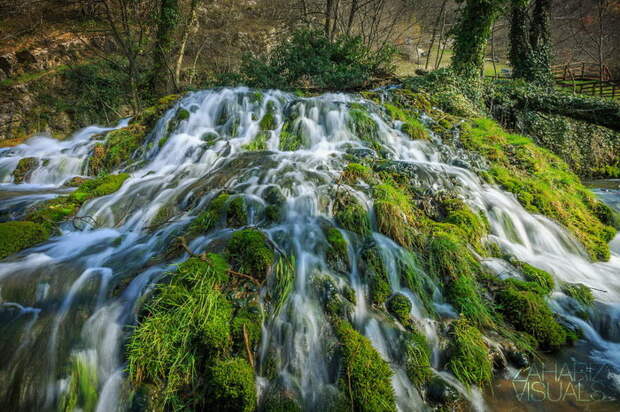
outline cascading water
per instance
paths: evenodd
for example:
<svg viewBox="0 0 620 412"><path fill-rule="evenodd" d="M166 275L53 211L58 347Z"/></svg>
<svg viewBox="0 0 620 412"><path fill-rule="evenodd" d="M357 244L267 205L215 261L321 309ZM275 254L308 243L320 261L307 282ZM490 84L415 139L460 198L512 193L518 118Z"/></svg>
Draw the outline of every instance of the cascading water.
<svg viewBox="0 0 620 412"><path fill-rule="evenodd" d="M437 191L447 185L459 192L471 207L484 213L490 222L492 240L519 259L548 271L558 280L583 283L595 289L596 305L588 322L578 318L562 291L553 292L552 308L582 328L594 360L607 363L620 378L620 300L620 239L616 238L609 263L591 263L580 245L560 226L546 218L528 213L511 195L483 182L459 160L460 156L437 141L412 140L399 131L400 124L386 118L372 103L349 95L331 94L310 99L270 90L257 100L253 91L241 88L191 93L159 120L129 171L131 175L116 193L88 201L77 216L88 217L79 229L68 223L61 225L61 234L38 246L22 252L0 263L0 353L6 354L0 369L0 407L9 410L54 410L69 386L67 366L95 372L82 374L98 389L89 405L98 411L124 410L129 408L122 349L144 297L172 266L188 257L162 259L168 246L221 189L246 198L250 210L248 226L261 226L279 251L295 257L295 285L279 315L265 321L256 367L260 376L268 361L277 365L276 379L259 376L257 390L262 393L277 385L296 394L307 410L319 410L337 389L327 345L333 332L311 287L316 276L325 275L353 289L356 299L352 317L355 328L365 335L394 370L392 382L400 411L425 409L424 401L400 365L400 329L382 318L368 303L368 286L359 272L358 256L368 241L353 233L342 231L348 241L349 265L339 276L325 262L326 239L321 228L332 219L333 189L351 153L371 153L362 137L351 130L349 110L353 103L369 107L378 126L378 138L384 156L402 164L416 166L419 187ZM62 185L70 178L85 173L87 160L97 134L110 130L91 126L63 142L38 136L17 147L0 150L1 219L17 219L27 207L70 190ZM403 265L416 265L409 254L390 239L374 231L371 243L379 250L393 291L402 293L412 301L412 314L434 348L433 367L439 368L438 322L429 314L422 298L399 282ZM276 225L264 225L265 198L271 187L278 187L285 197L282 217ZM198 254L231 235L227 228L194 238L188 247ZM300 130L301 147L293 151L279 151L287 118ZM478 390L464 388L447 371L437 371L480 411L486 407ZM429 277L423 279L432 292L434 310L445 317L458 316ZM14 184L12 174L21 158L38 158L37 166L22 184ZM265 134L258 123L269 111L274 113L275 128ZM168 129L179 106L190 112L168 136ZM372 211L372 200L364 190L346 188ZM487 259L486 266L503 276L507 265L499 259ZM164 223L154 224L163 209L174 211ZM249 150L260 134L263 141L261 151Z"/></svg>

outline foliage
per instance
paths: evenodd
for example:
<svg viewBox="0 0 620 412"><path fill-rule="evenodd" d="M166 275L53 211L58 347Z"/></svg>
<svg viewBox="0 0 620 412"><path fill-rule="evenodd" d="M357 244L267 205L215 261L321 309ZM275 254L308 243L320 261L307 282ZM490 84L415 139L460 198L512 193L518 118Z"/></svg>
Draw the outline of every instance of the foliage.
<svg viewBox="0 0 620 412"><path fill-rule="evenodd" d="M71 357L69 369L69 382L66 391L60 399L59 411L64 412L72 412L77 409L85 411L94 411L97 405L98 395L98 379L96 367L89 364L88 360L83 353L78 353Z"/></svg>
<svg viewBox="0 0 620 412"><path fill-rule="evenodd" d="M197 233L206 233L213 229L220 221L226 210L226 205L230 197L230 195L226 193L221 193L210 202L206 210L199 214L190 225L190 231Z"/></svg>
<svg viewBox="0 0 620 412"><path fill-rule="evenodd" d="M408 325L410 320L410 315L412 308L412 304L406 296L402 294L395 294L387 301L386 306L387 310L397 319L404 325Z"/></svg>
<svg viewBox="0 0 620 412"><path fill-rule="evenodd" d="M273 307L272 314L277 317L287 300L294 287L296 264L294 256L289 257L280 257L276 263L274 270L274 285L269 289L273 299Z"/></svg>
<svg viewBox="0 0 620 412"><path fill-rule="evenodd" d="M93 198L105 196L113 193L119 190L125 180L129 179L129 174L125 173L120 173L122 174L108 175L86 181L77 188L69 197L73 200L75 200L79 205Z"/></svg>
<svg viewBox="0 0 620 412"><path fill-rule="evenodd" d="M396 410L394 391L391 384L391 377L393 373L388 364L372 346L371 342L357 331L346 321L338 321L335 325L335 331L340 343L340 351L342 355L342 369L339 386L344 393L352 410L373 412L392 411Z"/></svg>
<svg viewBox="0 0 620 412"><path fill-rule="evenodd" d="M527 282L532 282L538 286L541 290L543 295L547 295L551 293L555 287L555 283L553 278L550 274L543 270L534 267L524 262L518 262L517 266L521 271Z"/></svg>
<svg viewBox="0 0 620 412"><path fill-rule="evenodd" d="M367 48L359 37L339 37L331 41L320 31L300 30L293 33L290 38L283 41L267 56L260 58L249 55L244 56L241 71L241 80L252 87L291 89L308 86L324 89L345 89L362 87L370 83L373 77L384 75L393 71L392 58L395 52L388 46L376 51Z"/></svg>
<svg viewBox="0 0 620 412"><path fill-rule="evenodd" d="M227 223L229 227L236 228L247 225L248 221L248 215L246 202L244 196L238 196L228 203L227 212L226 210Z"/></svg>
<svg viewBox="0 0 620 412"><path fill-rule="evenodd" d="M326 252L326 256L328 263L334 264L339 261L344 262L348 262L348 245L346 240L338 228L331 227L325 230L325 234L329 247Z"/></svg>
<svg viewBox="0 0 620 412"><path fill-rule="evenodd" d="M376 186L372 189L375 200L374 205L378 228L381 233L385 234L404 247L410 247L412 242L411 233L411 227L415 225L413 210L406 193L393 185L384 183Z"/></svg>
<svg viewBox="0 0 620 412"><path fill-rule="evenodd" d="M431 359L432 351L425 337L417 331L408 332L403 335L405 348L404 350L405 362L405 370L410 381L420 389L433 375L431 367Z"/></svg>
<svg viewBox="0 0 620 412"><path fill-rule="evenodd" d="M347 193L338 195L334 205L334 218L337 224L348 231L356 233L362 236L370 235L370 222L367 211L363 206L359 204L357 200L354 196Z"/></svg>
<svg viewBox="0 0 620 412"><path fill-rule="evenodd" d="M459 319L453 323L450 345L451 356L449 361L448 366L457 379L466 385L480 385L489 384L493 375L492 363L490 357L488 349L479 330L473 326L465 319Z"/></svg>
<svg viewBox="0 0 620 412"><path fill-rule="evenodd" d="M46 240L50 235L48 229L42 224L26 221L12 221L8 222L0 223L0 260L8 256L21 250L28 248Z"/></svg>
<svg viewBox="0 0 620 412"><path fill-rule="evenodd" d="M366 245L361 252L360 259L361 271L369 287L369 298L372 303L379 306L386 302L392 293L392 291L384 263L377 245L373 242Z"/></svg>

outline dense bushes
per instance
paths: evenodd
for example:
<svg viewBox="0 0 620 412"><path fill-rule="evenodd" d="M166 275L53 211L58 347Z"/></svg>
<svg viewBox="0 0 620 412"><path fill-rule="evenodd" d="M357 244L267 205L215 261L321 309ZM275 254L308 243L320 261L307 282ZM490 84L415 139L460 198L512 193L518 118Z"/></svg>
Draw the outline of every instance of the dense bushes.
<svg viewBox="0 0 620 412"><path fill-rule="evenodd" d="M386 47L377 51L370 50L359 37L340 37L331 42L321 31L299 30L279 45L266 57L260 58L247 55L244 59L239 80L255 87L289 89L303 87L314 87L324 89L346 89L363 87L369 83L373 77L384 76L392 72L392 58L395 52L390 48Z"/></svg>

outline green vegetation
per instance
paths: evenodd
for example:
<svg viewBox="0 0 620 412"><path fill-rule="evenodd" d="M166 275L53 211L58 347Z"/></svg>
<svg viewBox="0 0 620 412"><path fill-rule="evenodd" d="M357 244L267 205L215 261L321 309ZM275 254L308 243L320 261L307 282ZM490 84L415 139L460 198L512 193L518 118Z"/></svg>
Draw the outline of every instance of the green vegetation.
<svg viewBox="0 0 620 412"><path fill-rule="evenodd" d="M600 201L580 183L578 179L557 156L535 145L527 137L506 133L494 122L488 119L478 119L464 124L460 139L467 149L480 153L493 164L486 175L489 180L498 184L504 189L515 194L520 203L530 212L542 214L555 220L567 227L581 242L594 260L608 260L610 255L608 244L615 234L615 229L602 223L596 213Z"/></svg>
<svg viewBox="0 0 620 412"><path fill-rule="evenodd" d="M585 285L581 284L571 284L567 283L563 284L561 288L562 292L574 299L581 304L585 306L591 306L594 302L594 298L591 289Z"/></svg>
<svg viewBox="0 0 620 412"><path fill-rule="evenodd" d="M248 215L246 202L244 196L239 196L230 201L226 212L227 222L228 226L235 228L247 225L248 221Z"/></svg>
<svg viewBox="0 0 620 412"><path fill-rule="evenodd" d="M391 383L391 377L393 373L388 363L381 358L368 339L360 334L347 321L338 321L334 326L336 334L340 342L340 351L342 355L342 368L339 386L352 410L373 412L390 411L396 411L394 393Z"/></svg>
<svg viewBox="0 0 620 412"><path fill-rule="evenodd" d="M363 206L359 204L357 200L354 196L347 193L342 193L337 196L334 206L334 218L337 224L348 231L356 233L362 236L369 235L371 230L370 226L370 222L367 210Z"/></svg>
<svg viewBox="0 0 620 412"><path fill-rule="evenodd" d="M228 412L250 412L255 410L256 406L256 394L253 369L245 359L239 358L231 358L233 359L216 360L209 370L207 379L209 389L207 395L207 403L210 404L219 411Z"/></svg>
<svg viewBox="0 0 620 412"><path fill-rule="evenodd" d="M412 241L411 234L411 227L415 225L413 214L413 210L406 193L394 186L389 184L381 184L373 187L373 193L375 200L374 205L378 228L380 232L391 238L402 246L407 247L411 246Z"/></svg>
<svg viewBox="0 0 620 412"><path fill-rule="evenodd" d="M453 323L450 345L451 355L448 365L449 368L459 381L467 385L476 385L481 386L490 383L493 376L492 362L489 353L488 349L479 330L464 319L459 319Z"/></svg>
<svg viewBox="0 0 620 412"><path fill-rule="evenodd" d="M98 395L98 379L96 367L89 364L86 358L78 354L72 356L69 368L69 380L67 388L60 400L59 407L59 411L64 412L71 412L77 409L85 411L94 411L97 405Z"/></svg>
<svg viewBox="0 0 620 412"><path fill-rule="evenodd" d="M69 197L72 201L73 200L80 205L91 199L108 195L113 193L119 190L125 180L129 178L129 174L125 173L103 176L98 178L86 181L77 188Z"/></svg>
<svg viewBox="0 0 620 412"><path fill-rule="evenodd" d="M131 158L133 154L142 144L147 132L144 126L136 123L124 128L112 131L107 134L105 143L97 143L94 148L91 156L89 160L89 174L97 176L104 173L108 173L126 164Z"/></svg>
<svg viewBox="0 0 620 412"><path fill-rule="evenodd" d="M277 127L277 122L273 112L269 111L263 116L263 117L259 123L260 130L263 131L275 130Z"/></svg>
<svg viewBox="0 0 620 412"><path fill-rule="evenodd" d="M540 269L534 267L526 263L522 262L518 262L517 266L521 271L527 282L532 282L539 287L543 295L547 295L551 293L555 287L555 283L553 277L547 272Z"/></svg>
<svg viewBox="0 0 620 412"><path fill-rule="evenodd" d="M253 141L243 146L242 146L245 150L252 151L262 151L267 150L267 142L270 136L267 132L260 131L256 136Z"/></svg>
<svg viewBox="0 0 620 412"><path fill-rule="evenodd" d="M19 251L33 246L46 240L50 235L48 229L42 224L26 221L13 221L9 222L0 223L0 260Z"/></svg>
<svg viewBox="0 0 620 412"><path fill-rule="evenodd" d="M235 267L243 273L250 275L260 280L264 280L275 260L275 256L267 240L267 238L261 231L254 229L245 229L233 233L227 247L231 259Z"/></svg>
<svg viewBox="0 0 620 412"><path fill-rule="evenodd" d="M387 310L402 324L406 326L410 323L410 315L412 308L412 304L406 296L402 294L395 294L387 301L386 306Z"/></svg>
<svg viewBox="0 0 620 412"><path fill-rule="evenodd" d="M226 205L230 197L230 195L226 193L221 193L210 202L206 210L199 214L190 226L190 231L197 233L206 233L212 230L220 222L222 217L226 210Z"/></svg>
<svg viewBox="0 0 620 412"><path fill-rule="evenodd" d="M415 140L430 140L430 134L423 124L415 115L411 110L411 108L406 108L389 103L384 104L388 114L391 118L402 122L401 130Z"/></svg>
<svg viewBox="0 0 620 412"><path fill-rule="evenodd" d="M361 252L360 257L361 271L365 279L369 286L369 301L375 305L380 306L385 303L392 293L392 289L390 285L388 275L385 269L379 248L373 243L367 245Z"/></svg>
<svg viewBox="0 0 620 412"><path fill-rule="evenodd" d="M289 90L307 86L308 82L313 87L323 89L345 89L362 87L368 84L374 76L379 76L393 71L392 60L395 51L390 47L384 47L376 52L366 47L360 37L339 36L331 40L321 31L299 30L279 44L268 55L257 57L247 54L242 62L241 72L237 77L237 81L257 88L277 88Z"/></svg>
<svg viewBox="0 0 620 412"><path fill-rule="evenodd" d="M566 332L562 326L558 324L549 308L541 296L533 292L525 290L518 290L511 285L497 292L496 298L500 312L504 315L505 319L511 323L517 330L525 332L532 336L543 350L554 350L566 343Z"/></svg>
<svg viewBox="0 0 620 412"><path fill-rule="evenodd" d="M287 300L294 287L296 263L295 259L292 255L291 257L280 257L277 262L274 269L274 285L270 288L270 292L272 299L272 304L273 308L272 312L274 316L277 316L280 312Z"/></svg>
<svg viewBox="0 0 620 412"><path fill-rule="evenodd" d="M326 251L326 258L329 264L335 265L340 262L348 263L348 245L346 240L338 228L330 227L324 231L329 247Z"/></svg>
<svg viewBox="0 0 620 412"><path fill-rule="evenodd" d="M425 338L422 334L417 331L404 334L404 342L405 370L410 381L420 389L432 378L433 374L431 367L431 359L432 351Z"/></svg>
<svg viewBox="0 0 620 412"><path fill-rule="evenodd" d="M367 166L357 163L349 163L344 169L341 176L342 180L348 184L356 184L359 180L364 181L369 183L373 181L373 173L372 169Z"/></svg>
<svg viewBox="0 0 620 412"><path fill-rule="evenodd" d="M15 169L12 173L14 179L14 183L18 184L22 183L29 178L32 173L39 165L39 159L32 157L20 159Z"/></svg>
<svg viewBox="0 0 620 412"><path fill-rule="evenodd" d="M260 334L260 322L247 305L235 310L231 300L222 291L229 282L228 265L220 255L210 254L203 260L194 257L181 264L169 282L159 285L153 298L147 305L145 316L136 328L127 345L128 371L130 378L135 385L149 384L151 407L176 410L210 408L229 411L238 410L249 411L254 409L256 401L253 371L248 362L240 356L245 356L244 331L249 335L249 341L255 344Z"/></svg>
<svg viewBox="0 0 620 412"><path fill-rule="evenodd" d="M298 150L302 148L304 144L304 140L299 124L295 121L286 121L282 127L279 137L279 149L282 151L294 151Z"/></svg>

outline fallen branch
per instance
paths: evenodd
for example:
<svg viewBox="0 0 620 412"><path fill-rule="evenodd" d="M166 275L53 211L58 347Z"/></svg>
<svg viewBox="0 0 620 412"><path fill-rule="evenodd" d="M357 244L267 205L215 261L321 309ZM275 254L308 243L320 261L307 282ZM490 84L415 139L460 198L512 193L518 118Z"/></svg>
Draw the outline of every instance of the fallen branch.
<svg viewBox="0 0 620 412"><path fill-rule="evenodd" d="M249 344L249 339L246 326L244 323L242 330L243 330L243 336L244 344L247 354L249 362L253 369L255 366L254 358Z"/></svg>

